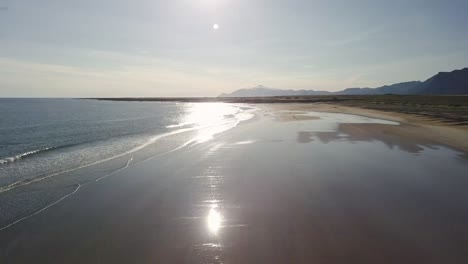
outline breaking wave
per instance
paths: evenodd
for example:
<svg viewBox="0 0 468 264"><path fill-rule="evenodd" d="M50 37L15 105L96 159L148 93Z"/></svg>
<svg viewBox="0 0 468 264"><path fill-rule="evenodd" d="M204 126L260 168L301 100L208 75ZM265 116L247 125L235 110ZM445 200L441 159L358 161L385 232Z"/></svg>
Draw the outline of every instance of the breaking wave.
<svg viewBox="0 0 468 264"><path fill-rule="evenodd" d="M12 157L8 157L1 159L0 160L0 165L6 164L8 163L12 163L17 161L31 156L37 154L45 152L51 150L58 148L56 147L48 147L50 148L46 148L35 150L29 151Z"/></svg>

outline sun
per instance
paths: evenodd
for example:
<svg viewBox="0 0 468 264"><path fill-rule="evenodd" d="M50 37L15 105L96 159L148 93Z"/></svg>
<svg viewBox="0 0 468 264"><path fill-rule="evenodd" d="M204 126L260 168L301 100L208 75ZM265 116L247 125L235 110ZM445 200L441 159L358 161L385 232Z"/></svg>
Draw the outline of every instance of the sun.
<svg viewBox="0 0 468 264"><path fill-rule="evenodd" d="M219 29L219 25L217 24L213 24L213 28L214 30L218 30Z"/></svg>

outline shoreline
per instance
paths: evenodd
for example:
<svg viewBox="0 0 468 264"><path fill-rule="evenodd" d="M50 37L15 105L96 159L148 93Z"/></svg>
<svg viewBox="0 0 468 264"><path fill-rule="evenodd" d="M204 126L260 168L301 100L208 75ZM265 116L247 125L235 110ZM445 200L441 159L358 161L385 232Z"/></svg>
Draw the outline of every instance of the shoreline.
<svg viewBox="0 0 468 264"><path fill-rule="evenodd" d="M310 111L349 114L392 121L400 123L400 126L382 125L376 125L375 131L379 131L385 133L395 134L405 140L420 138L424 144L443 145L467 154L468 152L468 127L444 122L439 120L429 119L418 115L384 111L364 108L322 103L310 103L308 104L272 104L264 105L264 109L270 109L276 111L280 110L287 111ZM359 127L359 124L354 126Z"/></svg>
<svg viewBox="0 0 468 264"><path fill-rule="evenodd" d="M305 263L318 262L343 263L350 259L373 263L414 263L414 259L431 260L426 263L467 259L466 255L457 243L467 235L466 224L467 195L463 187L468 182L464 174L467 164L459 159L459 153L450 149L430 147L433 142L431 138L422 139L415 129L425 130L403 118L365 110L313 104L259 105L255 117L224 133L219 134L211 140L155 157L149 162L132 163L128 160L104 180L88 173L109 170L107 165L77 174L65 184L60 183L61 197L14 221L3 230L0 239L0 258L8 262L87 263L99 261L107 263L150 262L157 260L164 263L219 263L223 262L244 263ZM24 203L24 198L37 201L38 186L29 186L26 193L17 193L8 204ZM404 125L361 117L371 115L380 119L397 119ZM43 182L47 195L58 186ZM154 146L139 158L160 150L160 145ZM319 111L351 114L356 116L328 114L319 115ZM431 241L431 244L414 245L414 241ZM397 252L387 245L401 245ZM428 212L433 212L439 217L428 217ZM435 229L438 236L432 235Z"/></svg>
<svg viewBox="0 0 468 264"><path fill-rule="evenodd" d="M182 97L164 98L81 98L89 100L133 102L171 102L194 103L208 103L212 102L227 103L240 103L259 106L262 108L271 109L324 112L350 114L399 122L400 126L392 128L387 128L385 133L395 133L404 138L416 139L422 137L424 142L430 145L443 145L462 152L468 156L468 96L446 95L389 95L365 95L299 96L255 97L200 97L188 98ZM296 120L304 117L291 117Z"/></svg>
<svg viewBox="0 0 468 264"><path fill-rule="evenodd" d="M430 120L468 127L468 96L452 95L403 95L387 94L385 95L349 95L295 96L257 97L191 97L155 98L148 97L144 98L87 98L90 100L132 102L171 102L194 103L206 103L213 102L224 103L265 104L286 104L290 105L299 104L327 104L342 107L355 107L363 109L376 110L391 113L389 112L415 115Z"/></svg>

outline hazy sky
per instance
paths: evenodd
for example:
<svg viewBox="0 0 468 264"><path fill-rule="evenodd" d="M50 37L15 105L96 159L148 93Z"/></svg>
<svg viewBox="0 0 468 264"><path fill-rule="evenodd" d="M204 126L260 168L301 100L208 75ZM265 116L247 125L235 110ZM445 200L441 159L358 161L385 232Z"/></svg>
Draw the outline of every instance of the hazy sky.
<svg viewBox="0 0 468 264"><path fill-rule="evenodd" d="M100 96L215 96L223 92L260 85L277 88L298 89L339 90L350 87L373 87L402 81L424 80L440 71L448 71L468 66L468 0L439 1L425 0L322 0L85 0L0 0L0 96L55 97ZM218 24L220 28L214 29L213 24Z"/></svg>

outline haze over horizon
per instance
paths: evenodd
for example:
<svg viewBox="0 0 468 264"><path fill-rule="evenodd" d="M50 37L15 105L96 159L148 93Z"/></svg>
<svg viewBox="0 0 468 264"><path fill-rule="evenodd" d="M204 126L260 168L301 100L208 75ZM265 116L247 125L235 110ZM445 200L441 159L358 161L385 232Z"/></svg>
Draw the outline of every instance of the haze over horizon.
<svg viewBox="0 0 468 264"><path fill-rule="evenodd" d="M468 16L468 2L462 0L440 1L373 1L369 0L351 1L193 0L138 0L130 2L121 0L80 1L72 3L55 0L34 1L18 0L0 0L0 97L73 97L216 96L221 93L263 84L268 87L336 91L351 87L373 87L405 81L424 80L441 71L450 71L466 67L468 59Z"/></svg>

